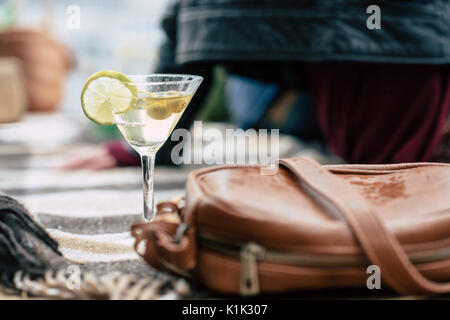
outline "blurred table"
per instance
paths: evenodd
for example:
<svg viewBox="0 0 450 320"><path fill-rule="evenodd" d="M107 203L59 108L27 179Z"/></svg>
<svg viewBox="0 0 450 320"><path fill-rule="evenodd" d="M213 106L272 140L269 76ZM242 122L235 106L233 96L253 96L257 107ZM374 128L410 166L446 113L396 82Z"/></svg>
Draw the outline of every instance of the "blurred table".
<svg viewBox="0 0 450 320"><path fill-rule="evenodd" d="M81 121L59 113L45 114L29 114L21 121L16 123L0 124L0 190L15 197L29 209L59 243L62 253L71 260L86 264L97 264L103 272L118 271L146 276L155 273L137 255L132 247L133 239L129 232L131 224L141 219L142 211L142 181L140 168L117 168L95 172L82 170L65 171L58 169L59 165L73 154L79 151L95 147L99 144L92 142L92 127L88 121ZM155 179L156 201L169 200L175 196L182 195L188 170L169 168L158 168ZM0 299L9 296L2 292Z"/></svg>
<svg viewBox="0 0 450 320"><path fill-rule="evenodd" d="M142 208L142 185L140 168L117 168L100 171L63 171L56 167L70 155L79 150L95 147L89 121L79 121L62 114L28 114L20 123L0 124L0 190L19 199L39 220L59 243L61 250L66 257L74 261L97 267L103 272L120 271L146 277L158 272L145 264L137 255L132 247L133 240L129 232L130 225L141 218ZM155 176L155 196L157 202L183 195L185 181L190 169L181 169L158 167ZM293 295L269 296L266 298L367 298L367 290L362 292L352 291L303 292ZM302 147L285 138L280 146L283 151L281 157L299 154ZM22 298L3 292L0 288L0 299ZM194 297L212 297L207 291L194 292ZM314 151L303 149L303 155L314 156ZM377 294L372 294L371 298L377 297Z"/></svg>

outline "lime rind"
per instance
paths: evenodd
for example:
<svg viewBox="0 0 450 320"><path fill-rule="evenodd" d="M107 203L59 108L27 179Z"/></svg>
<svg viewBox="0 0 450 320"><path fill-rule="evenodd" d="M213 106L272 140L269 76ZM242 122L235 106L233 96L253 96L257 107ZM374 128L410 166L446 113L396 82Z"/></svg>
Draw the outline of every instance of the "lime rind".
<svg viewBox="0 0 450 320"><path fill-rule="evenodd" d="M137 87L130 84L131 80L123 74L113 71L100 71L90 76L82 89L81 98L82 109L87 117L94 122L104 125L109 125L114 124L114 119L113 112L117 114L124 113L130 110L135 105L137 97Z"/></svg>

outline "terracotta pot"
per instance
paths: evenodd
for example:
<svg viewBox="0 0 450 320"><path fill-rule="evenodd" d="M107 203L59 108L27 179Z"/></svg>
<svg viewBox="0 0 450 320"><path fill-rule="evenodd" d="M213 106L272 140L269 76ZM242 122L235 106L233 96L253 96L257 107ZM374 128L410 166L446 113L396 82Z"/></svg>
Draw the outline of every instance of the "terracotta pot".
<svg viewBox="0 0 450 320"><path fill-rule="evenodd" d="M25 85L23 71L23 65L21 61L14 57L0 57L0 123L19 121L24 112L26 107L26 93L24 90Z"/></svg>
<svg viewBox="0 0 450 320"><path fill-rule="evenodd" d="M10 56L18 58L22 61L25 78L25 85L28 101L28 109L41 111L46 110L53 110L57 108L61 100L62 96L63 82L68 72L72 66L72 59L68 50L61 44L55 40L45 31L30 29L13 29L0 32L0 56Z"/></svg>

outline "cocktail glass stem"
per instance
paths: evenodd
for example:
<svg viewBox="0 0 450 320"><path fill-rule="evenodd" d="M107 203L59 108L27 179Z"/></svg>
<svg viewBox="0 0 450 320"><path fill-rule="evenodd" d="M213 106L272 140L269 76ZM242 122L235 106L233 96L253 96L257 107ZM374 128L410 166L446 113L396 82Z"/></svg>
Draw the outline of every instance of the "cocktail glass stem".
<svg viewBox="0 0 450 320"><path fill-rule="evenodd" d="M150 154L148 155L141 155L141 159L143 176L143 187L144 209L144 220L148 221L152 221L156 216L154 201L154 174L155 154Z"/></svg>

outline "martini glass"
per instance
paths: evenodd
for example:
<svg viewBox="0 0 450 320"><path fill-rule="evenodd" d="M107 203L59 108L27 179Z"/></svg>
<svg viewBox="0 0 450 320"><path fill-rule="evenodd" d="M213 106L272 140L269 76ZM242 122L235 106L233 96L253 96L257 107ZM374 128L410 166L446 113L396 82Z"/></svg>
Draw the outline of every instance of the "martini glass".
<svg viewBox="0 0 450 320"><path fill-rule="evenodd" d="M154 200L154 166L156 153L168 138L175 127L203 79L201 76L174 74L153 74L151 75L130 75L126 76L132 81L125 85L136 87L136 95L132 97L133 107L126 112L114 114L116 124L120 131L131 147L140 154L143 174L144 209L143 214L144 220L150 221L154 219L156 215ZM121 97L117 94L113 94L109 99L126 99L130 102L130 97Z"/></svg>

